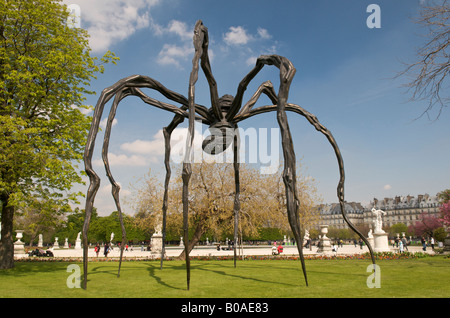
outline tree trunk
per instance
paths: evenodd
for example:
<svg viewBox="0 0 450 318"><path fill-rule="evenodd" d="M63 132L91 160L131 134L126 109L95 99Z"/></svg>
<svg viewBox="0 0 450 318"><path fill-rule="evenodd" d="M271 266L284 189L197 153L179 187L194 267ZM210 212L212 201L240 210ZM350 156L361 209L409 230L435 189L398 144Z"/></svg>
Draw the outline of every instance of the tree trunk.
<svg viewBox="0 0 450 318"><path fill-rule="evenodd" d="M2 199L1 230L0 253L0 269L9 269L14 267L14 255L13 232L13 226L14 206L8 206L9 196L3 196Z"/></svg>
<svg viewBox="0 0 450 318"><path fill-rule="evenodd" d="M196 244L197 244L201 237L204 233L204 227L200 224L198 224L195 230L194 235L189 241L188 249L189 253L190 253ZM178 257L178 259L183 260L185 260L186 255L185 254L185 250L184 248L182 252Z"/></svg>

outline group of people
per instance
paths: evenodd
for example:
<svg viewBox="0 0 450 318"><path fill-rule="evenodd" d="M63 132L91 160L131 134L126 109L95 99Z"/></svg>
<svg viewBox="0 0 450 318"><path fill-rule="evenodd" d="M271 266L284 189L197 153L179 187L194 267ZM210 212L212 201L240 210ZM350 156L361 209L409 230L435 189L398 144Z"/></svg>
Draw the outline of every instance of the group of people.
<svg viewBox="0 0 450 318"><path fill-rule="evenodd" d="M394 248L398 248L398 249L400 253L406 251L408 251L408 246L409 244L405 237L401 238L396 237L395 240L392 241L392 245ZM425 251L426 251L427 245L427 240L422 236L421 238L422 250ZM435 241L433 237L432 236L430 240L429 239L429 244L434 251Z"/></svg>
<svg viewBox="0 0 450 318"><path fill-rule="evenodd" d="M105 243L103 250L103 253L106 258L110 252L114 249L113 248L109 243ZM94 249L95 252L97 257L98 257L101 249L100 244L99 246L98 242ZM129 246L127 243L125 246L125 250L128 251ZM120 247L120 242L119 244L119 249Z"/></svg>
<svg viewBox="0 0 450 318"><path fill-rule="evenodd" d="M398 237L393 240L393 247L395 248L397 247L399 252L401 253L405 251L408 251L408 243L405 237L400 238Z"/></svg>
<svg viewBox="0 0 450 318"><path fill-rule="evenodd" d="M426 251L427 244L427 240L422 236L421 238L421 242L423 251ZM432 249L433 251L434 249L435 241L433 237L432 236L430 240L429 243L430 241L430 245Z"/></svg>

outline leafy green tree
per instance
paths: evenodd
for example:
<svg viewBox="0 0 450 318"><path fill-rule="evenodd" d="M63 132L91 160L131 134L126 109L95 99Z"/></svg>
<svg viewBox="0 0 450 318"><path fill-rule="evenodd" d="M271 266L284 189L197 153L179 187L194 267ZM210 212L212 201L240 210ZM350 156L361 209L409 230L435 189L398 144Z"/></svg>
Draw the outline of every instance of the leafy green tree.
<svg viewBox="0 0 450 318"><path fill-rule="evenodd" d="M64 222L59 223L55 232L52 237L52 242L54 241L54 237L64 238L68 238L68 241L73 243L76 239L79 232L81 233L84 222L84 217L85 215L84 210L80 210L79 208L76 208L75 211L68 213L64 215ZM92 213L91 222L95 222L98 218L98 214L96 209L94 206Z"/></svg>
<svg viewBox="0 0 450 318"><path fill-rule="evenodd" d="M69 193L69 198L74 199L71 189L73 184L82 182L81 175L76 163L81 159L90 121L81 111L85 106L85 95L93 93L87 89L91 79L95 78L95 74L103 71L104 64L118 59L109 51L100 60L90 55L87 30L67 26L68 13L67 7L57 0L15 0L13 1L0 1L0 181L1 219L2 227L0 247L0 268L10 268L14 267L13 254L13 221L16 208L24 198L48 196L55 200L60 199L61 193Z"/></svg>
<svg viewBox="0 0 450 318"><path fill-rule="evenodd" d="M412 234L410 233L409 232L408 227L406 224L402 223L399 223L392 225L389 230L389 233L391 237L396 237L397 234L401 235L401 233L406 233L404 234L408 236Z"/></svg>
<svg viewBox="0 0 450 318"><path fill-rule="evenodd" d="M444 190L438 193L438 197L439 197L441 203L446 203L450 202L450 189L445 189L447 190Z"/></svg>
<svg viewBox="0 0 450 318"><path fill-rule="evenodd" d="M54 194L46 195L43 191L40 198L34 197L28 197L17 206L16 214L14 223L16 227L24 230L24 236L25 242L29 242L30 247L34 242L39 234L43 234L44 242L48 243L53 242L53 238L56 231L59 226L64 223L64 214L71 211L71 208L68 199L60 198L53 198Z"/></svg>
<svg viewBox="0 0 450 318"><path fill-rule="evenodd" d="M120 225L118 212L114 210L109 216L101 217L92 220L91 224L88 238L91 243L102 242L109 242L111 238L111 233L115 234L113 241L115 244L122 241L122 230ZM128 215L124 214L123 217L124 225L126 233L127 242L135 241L136 242L140 241L145 240L144 230L143 232L136 224L134 218Z"/></svg>

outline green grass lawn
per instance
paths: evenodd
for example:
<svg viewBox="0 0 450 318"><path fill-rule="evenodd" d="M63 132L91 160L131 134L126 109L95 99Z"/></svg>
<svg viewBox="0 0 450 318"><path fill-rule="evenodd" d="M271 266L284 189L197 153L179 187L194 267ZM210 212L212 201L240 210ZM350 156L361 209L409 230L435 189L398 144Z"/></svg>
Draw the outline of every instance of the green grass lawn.
<svg viewBox="0 0 450 318"><path fill-rule="evenodd" d="M71 272L67 272L68 262L16 262L15 268L8 270L0 270L0 297L106 297L129 297L138 298L142 297L185 298L244 298L339 297L399 297L403 298L416 297L450 297L450 259L442 257L428 257L420 259L379 260L381 284L380 288L368 288L366 282L371 273L366 271L369 261L365 260L306 260L309 284L306 288L299 260L253 260L239 261L237 268L228 260L217 261L191 260L191 286L189 291L186 290L186 275L184 261L166 261L163 269L159 270L159 261L142 261L126 262L122 264L121 277L117 278L118 262L89 262L88 289L68 288L66 282ZM82 273L82 263L77 263L80 267Z"/></svg>

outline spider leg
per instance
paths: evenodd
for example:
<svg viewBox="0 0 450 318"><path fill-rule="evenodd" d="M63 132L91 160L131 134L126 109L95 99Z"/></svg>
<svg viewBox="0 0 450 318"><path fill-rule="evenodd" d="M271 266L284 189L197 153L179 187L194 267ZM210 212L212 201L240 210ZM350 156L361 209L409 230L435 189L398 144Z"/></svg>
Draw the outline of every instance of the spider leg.
<svg viewBox="0 0 450 318"><path fill-rule="evenodd" d="M239 84L237 92L230 109L226 117L227 120L232 120L236 122L244 116L236 116L241 106L243 95L249 83L265 65L274 65L280 70L280 83L277 100L277 120L279 124L281 133L284 162L283 180L285 185L288 220L296 241L306 285L308 285L306 270L303 254L301 241L301 228L299 220L299 201L296 189L296 160L290 131L285 110L291 82L296 71L293 65L287 58L276 55L263 55L258 58L255 66L243 79ZM266 93L272 100L276 100L272 90L266 82L266 88L262 85L260 88L261 92L254 95L254 103L252 100L246 106L246 112L249 113L251 108L254 104L261 93Z"/></svg>
<svg viewBox="0 0 450 318"><path fill-rule="evenodd" d="M117 209L119 217L119 221L121 226L122 236L122 241L120 249L120 255L118 272L117 277L120 277L120 271L122 262L123 254L124 247L126 243L126 231L124 226L123 219L122 211L119 199L119 195L120 187L118 183L114 179L111 172L109 164L108 155L109 142L112 128L113 121L115 116L118 105L121 100L127 96L131 94L130 89L125 89L118 92L115 97L107 120L107 124L104 136L104 140L102 150L102 157L104 164L107 176L112 186L112 195L114 199Z"/></svg>
<svg viewBox="0 0 450 318"><path fill-rule="evenodd" d="M237 117L238 117L242 114L248 113L252 108L263 93L267 95L271 100L273 104L277 104L277 96L272 84L270 81L266 81L258 87L258 88L254 94L250 99L242 108L236 116Z"/></svg>
<svg viewBox="0 0 450 318"><path fill-rule="evenodd" d="M364 241L368 248L371 255L372 263L375 264L375 259L372 247L367 239L353 224L348 218L344 208L344 189L345 175L343 159L338 145L331 132L323 125L319 121L316 116L307 111L298 105L289 103L286 106L286 110L299 114L307 119L310 124L314 126L316 130L322 133L327 138L333 149L337 158L340 176L339 182L337 188L337 195L340 205L342 216L350 228ZM270 105L266 106L262 106L242 114L237 118L237 122L261 113L277 110L278 105Z"/></svg>
<svg viewBox="0 0 450 318"><path fill-rule="evenodd" d="M203 46L205 35L202 22L199 20L196 24L194 31L193 44L194 44L195 52L192 62L193 67L190 74L188 94L189 121L188 130L188 135L186 141L186 151L182 169L182 178L183 184L182 193L183 215L183 228L184 234L185 254L187 285L187 291L190 287L190 270L189 241L188 228L189 230L188 222L189 200L189 183L192 172L191 163L191 158L194 135L194 122L195 100L195 84L198 79L199 61L203 53Z"/></svg>
<svg viewBox="0 0 450 318"><path fill-rule="evenodd" d="M172 121L168 126L163 128L163 132L165 144L165 160L164 158L166 173L164 187L164 191L162 211L163 216L162 233L162 247L160 265L160 269L164 268L163 267L163 263L165 252L166 223L166 219L168 204L168 190L171 174L170 162L170 158L171 144L170 146L171 135L173 131L184 119L184 117L177 114Z"/></svg>
<svg viewBox="0 0 450 318"><path fill-rule="evenodd" d="M190 259L189 252L190 248L188 232L189 191L189 183L192 172L191 164L192 150L194 135L195 105L195 85L198 79L199 61L207 78L210 87L213 109L218 119L223 117L218 101L216 84L211 71L207 52L208 42L208 34L207 29L203 24L201 20L197 20L194 30L193 43L195 50L194 56L192 60L192 70L190 74L188 94L188 111L189 117L188 136L186 140L186 151L182 169L182 176L183 186L182 193L183 215L183 224L185 251L186 270L187 280L187 291L190 287Z"/></svg>
<svg viewBox="0 0 450 318"><path fill-rule="evenodd" d="M117 104L124 97L130 95L135 95L141 97L146 103L174 113L180 116L187 117L188 115L184 110L175 106L165 103L158 102L155 100L144 100L145 95L137 88L149 88L158 91L167 98L176 102L182 105L188 106L188 100L182 95L168 89L157 81L149 77L140 75L134 75L123 79L111 86L103 90L97 102L94 112L93 118L87 140L84 155L85 170L90 180L90 184L87 192L85 208L85 218L83 226L83 263L84 275L83 288L86 289L87 285L88 249L88 240L87 236L95 197L100 185L100 179L92 167L92 158L95 146L95 142L105 104L116 94L123 95L117 99ZM200 116L207 115L207 110L200 106L196 110L194 104L191 116L195 116L194 112L197 110ZM112 181L113 189L113 196L117 197L119 189L118 185ZM115 111L108 116L108 122L112 123ZM109 144L109 136L103 143Z"/></svg>
<svg viewBox="0 0 450 318"><path fill-rule="evenodd" d="M234 210L234 246L233 244L234 250L234 267L236 267L237 254L236 251L238 239L239 216L240 206L240 190L239 167L239 149L240 141L239 130L235 128L235 133L233 142L234 144L234 169L235 187Z"/></svg>
<svg viewBox="0 0 450 318"><path fill-rule="evenodd" d="M303 254L303 250L301 234L301 229L299 217L299 208L300 202L297 195L296 180L296 159L291 135L285 110L287 100L289 92L289 88L292 80L295 73L295 69L287 59L282 58L278 62L278 57L274 58L274 63L280 70L280 86L278 94L277 113L277 119L279 124L282 141L282 145L284 158L284 164L283 179L286 190L287 209L289 222L295 238L301 262L306 285L308 286L308 282Z"/></svg>
<svg viewBox="0 0 450 318"><path fill-rule="evenodd" d="M202 40L201 39L202 45L202 51L200 59L200 64L210 87L210 91L211 105L216 118L222 121L223 115L220 105L219 106L218 99L219 99L216 80L215 80L211 69L208 52L209 39L208 32L207 28L199 21L198 21L195 28L194 32L199 31L197 32L202 32L204 36Z"/></svg>

